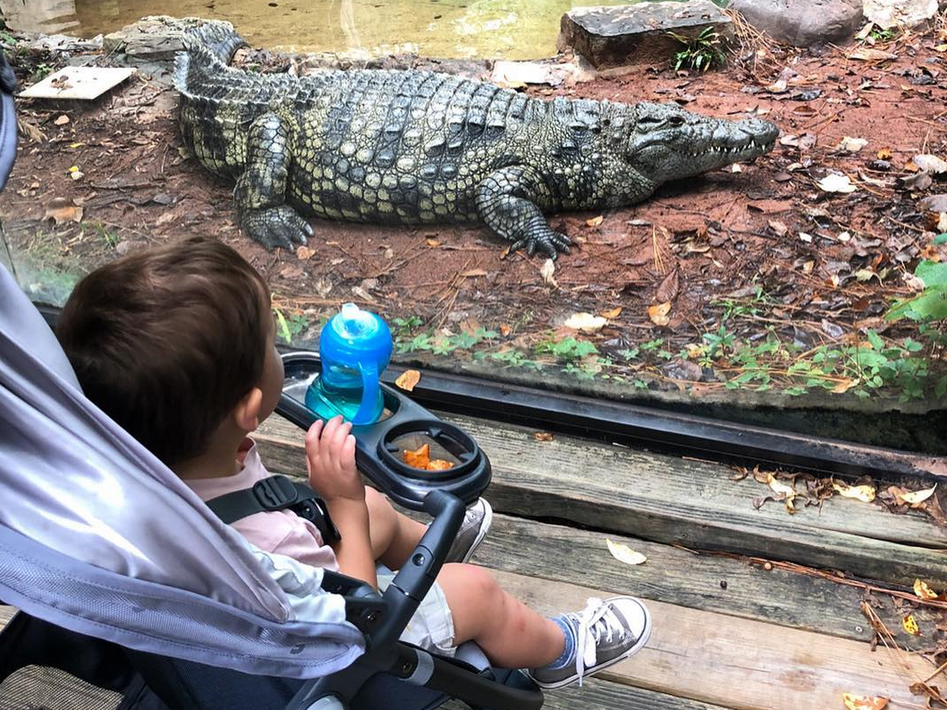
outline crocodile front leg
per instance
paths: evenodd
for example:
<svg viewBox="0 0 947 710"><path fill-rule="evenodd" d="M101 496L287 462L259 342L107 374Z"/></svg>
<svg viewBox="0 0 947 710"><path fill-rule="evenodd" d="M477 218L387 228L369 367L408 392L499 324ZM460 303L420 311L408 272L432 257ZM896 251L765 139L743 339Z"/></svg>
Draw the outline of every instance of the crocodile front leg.
<svg viewBox="0 0 947 710"><path fill-rule="evenodd" d="M244 172L238 178L234 193L234 201L239 221L250 237L268 249L279 247L294 250L294 241L305 245L307 236L312 236L313 229L294 209L285 203L286 185L291 156L287 145L288 139L286 125L276 114L266 114L254 120L249 129L247 139L247 160Z"/></svg>
<svg viewBox="0 0 947 710"><path fill-rule="evenodd" d="M494 172L481 183L478 189L476 204L480 217L492 230L505 239L512 241L510 253L524 247L530 257L537 249L545 253L553 260L557 259L559 252L570 253L571 240L565 235L552 230L534 201L550 194L548 189L534 169L523 166L510 166Z"/></svg>

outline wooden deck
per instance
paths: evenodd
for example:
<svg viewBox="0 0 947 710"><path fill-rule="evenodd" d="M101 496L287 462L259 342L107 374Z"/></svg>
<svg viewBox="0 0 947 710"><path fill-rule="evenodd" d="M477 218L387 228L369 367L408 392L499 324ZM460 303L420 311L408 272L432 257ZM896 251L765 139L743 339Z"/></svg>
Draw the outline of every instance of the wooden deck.
<svg viewBox="0 0 947 710"><path fill-rule="evenodd" d="M909 686L932 675L936 668L917 653L869 645L875 633L859 607L866 597L902 649L928 649L939 610L922 608L914 611L923 635L914 638L903 631L901 620L906 611L887 590L909 597L914 578L922 578L939 591L947 587L947 532L917 513L897 517L879 506L837 497L791 516L779 502L754 509L753 500L767 491L750 477L737 482L730 467L642 451L557 433L551 441L536 441L533 429L444 414L476 437L493 462L494 481L486 495L497 512L491 532L474 561L494 569L504 587L543 613L583 608L587 597L629 593L646 599L655 621L651 644L638 655L577 687L547 693L549 710L811 710L843 708L842 693L887 697L891 709L925 707L923 699L910 693ZM305 473L301 431L275 416L256 435L270 472L301 476ZM649 557L644 565L628 566L614 559L607 550L605 538L628 545ZM848 583L842 582L816 570L843 570ZM943 677L930 682L944 687Z"/></svg>

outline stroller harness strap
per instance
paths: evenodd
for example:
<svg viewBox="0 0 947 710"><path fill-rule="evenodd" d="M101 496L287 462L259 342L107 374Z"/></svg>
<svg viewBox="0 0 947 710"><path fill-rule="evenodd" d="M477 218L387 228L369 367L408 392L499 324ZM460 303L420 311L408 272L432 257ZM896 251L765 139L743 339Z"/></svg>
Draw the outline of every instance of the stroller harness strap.
<svg viewBox="0 0 947 710"><path fill-rule="evenodd" d="M234 491L206 501L206 505L226 524L231 524L256 513L290 510L315 525L326 545L340 541L341 536L330 515L325 501L320 497L306 484L298 483L283 475L273 475L256 482L251 488Z"/></svg>

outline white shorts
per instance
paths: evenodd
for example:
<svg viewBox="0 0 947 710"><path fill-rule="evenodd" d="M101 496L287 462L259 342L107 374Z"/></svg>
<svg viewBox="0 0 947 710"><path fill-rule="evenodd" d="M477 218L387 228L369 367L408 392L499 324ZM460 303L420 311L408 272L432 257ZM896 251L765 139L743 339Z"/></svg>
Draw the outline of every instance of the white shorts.
<svg viewBox="0 0 947 710"><path fill-rule="evenodd" d="M452 616L444 591L438 583L434 582L428 593L420 603L418 608L401 635L400 640L441 655L453 657L456 650L454 642L455 633ZM394 574L385 568L379 568L377 576L379 590L383 592L394 578Z"/></svg>

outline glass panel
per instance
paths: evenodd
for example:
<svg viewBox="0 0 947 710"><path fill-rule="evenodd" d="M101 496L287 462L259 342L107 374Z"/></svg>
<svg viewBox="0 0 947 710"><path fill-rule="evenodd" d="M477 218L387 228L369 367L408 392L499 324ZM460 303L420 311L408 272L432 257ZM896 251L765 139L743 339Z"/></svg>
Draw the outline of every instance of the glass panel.
<svg viewBox="0 0 947 710"><path fill-rule="evenodd" d="M18 278L36 299L60 304L79 275L116 256L195 234L213 234L242 252L269 281L282 342L316 349L321 327L348 300L382 314L393 328L396 362L802 431L943 454L947 376L944 336L947 222L937 161L913 159L921 147L943 160L946 123L938 101L918 101L910 110L880 114L878 106L897 106L908 72L914 87L929 84L913 58L899 57L878 73L872 101L856 99L861 84L829 59L807 57L793 75L778 79L781 60L768 60L758 70L772 79L745 87L739 57L731 69L706 75L674 73L665 61L623 77L515 87L531 99L570 98L675 101L700 114L734 119L765 116L783 129L777 149L760 160L668 185L640 206L547 215L552 229L569 235L576 246L553 265L543 256L507 255L507 243L479 225L382 226L312 219L315 236L295 252L265 250L237 228L231 206L233 182L209 176L181 142L176 93L165 84L166 74L133 79L99 102L79 105L22 104L23 150L0 206ZM408 46L432 56L512 58L551 55L558 16L574 3L470 2L298 3L178 2L31 2L32 22L89 36L152 12L212 13L234 20L254 46L373 52ZM26 84L60 67L66 58L0 36ZM286 71L287 60L253 49L236 60L239 67L257 73ZM323 175L321 189L345 193L353 182ZM509 143L511 155L528 155L539 138ZM483 76L483 63L455 62L450 69ZM850 176L841 191L821 179L834 174ZM392 192L413 189L398 182L378 188ZM402 68L416 61L394 58L384 64ZM338 146L339 159L353 146Z"/></svg>

